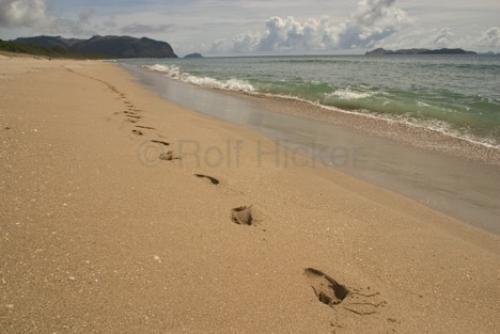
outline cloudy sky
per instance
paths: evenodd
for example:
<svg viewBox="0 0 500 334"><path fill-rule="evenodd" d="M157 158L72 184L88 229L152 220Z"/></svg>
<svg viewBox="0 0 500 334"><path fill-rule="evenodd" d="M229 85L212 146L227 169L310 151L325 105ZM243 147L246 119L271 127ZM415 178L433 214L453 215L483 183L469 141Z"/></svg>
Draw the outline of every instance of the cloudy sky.
<svg viewBox="0 0 500 334"><path fill-rule="evenodd" d="M113 34L143 36L169 41L179 55L195 51L215 55L332 53L357 53L376 47L397 48L420 47L461 47L482 51L500 51L500 0L494 0L304 0L86 0L0 0L0 38L5 39L42 34L59 35L67 37L89 37L96 34L104 35Z"/></svg>

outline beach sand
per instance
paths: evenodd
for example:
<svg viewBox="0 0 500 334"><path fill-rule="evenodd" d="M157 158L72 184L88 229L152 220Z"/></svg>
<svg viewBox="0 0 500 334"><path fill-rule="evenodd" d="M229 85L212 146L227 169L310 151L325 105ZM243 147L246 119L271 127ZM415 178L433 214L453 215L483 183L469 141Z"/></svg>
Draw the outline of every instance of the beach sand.
<svg viewBox="0 0 500 334"><path fill-rule="evenodd" d="M127 72L112 64L94 61L40 60L25 58L0 58L0 255L0 333L65 333L69 332L142 333L268 332L287 333L496 333L500 327L500 237L457 221L406 198L321 166L311 167L307 157L296 156L285 158L275 143L248 129L208 118L170 103L135 83ZM231 209L250 206L252 226L232 222ZM248 216L240 216L242 222L249 222Z"/></svg>

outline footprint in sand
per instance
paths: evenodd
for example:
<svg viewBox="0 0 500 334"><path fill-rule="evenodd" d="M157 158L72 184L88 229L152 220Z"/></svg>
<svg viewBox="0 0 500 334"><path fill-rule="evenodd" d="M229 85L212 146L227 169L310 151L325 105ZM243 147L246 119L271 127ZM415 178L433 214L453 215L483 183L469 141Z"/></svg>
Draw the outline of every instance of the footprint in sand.
<svg viewBox="0 0 500 334"><path fill-rule="evenodd" d="M316 269L310 268L306 268L304 273L310 284L315 294L319 301L331 307L339 304L348 296L349 292L347 288L340 284L332 278L324 273Z"/></svg>
<svg viewBox="0 0 500 334"><path fill-rule="evenodd" d="M315 294L319 301L333 308L341 303L342 308L348 311L356 314L360 316L366 316L374 314L378 312L378 309L387 305L387 302L379 299L379 293L370 291L370 287L365 289L349 288L349 289L332 278L319 270L311 268L306 268L304 273Z"/></svg>
<svg viewBox="0 0 500 334"><path fill-rule="evenodd" d="M207 179L214 185L219 185L220 181L217 179L213 177L207 175L201 174L194 174L195 176L199 178L203 178Z"/></svg>
<svg viewBox="0 0 500 334"><path fill-rule="evenodd" d="M252 213L252 207L244 206L240 206L242 207L238 207L231 210L231 219L233 223L240 225L249 225L249 226L253 224L254 220Z"/></svg>
<svg viewBox="0 0 500 334"><path fill-rule="evenodd" d="M139 136L143 136L143 132L135 129L134 130L133 128L132 133Z"/></svg>

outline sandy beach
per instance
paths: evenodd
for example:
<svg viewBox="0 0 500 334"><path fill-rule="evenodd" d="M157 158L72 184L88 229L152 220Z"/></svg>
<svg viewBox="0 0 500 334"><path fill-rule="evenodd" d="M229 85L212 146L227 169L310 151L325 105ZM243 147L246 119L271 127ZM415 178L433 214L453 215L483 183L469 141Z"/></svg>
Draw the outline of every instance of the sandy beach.
<svg viewBox="0 0 500 334"><path fill-rule="evenodd" d="M309 157L284 155L274 142L247 128L206 117L168 102L133 81L131 75L117 65L96 61L49 60L0 57L0 314L0 333L434 333L495 333L500 331L500 237L471 226L423 206L410 199L328 168L309 163ZM251 211L251 225L233 223L230 210L245 206Z"/></svg>

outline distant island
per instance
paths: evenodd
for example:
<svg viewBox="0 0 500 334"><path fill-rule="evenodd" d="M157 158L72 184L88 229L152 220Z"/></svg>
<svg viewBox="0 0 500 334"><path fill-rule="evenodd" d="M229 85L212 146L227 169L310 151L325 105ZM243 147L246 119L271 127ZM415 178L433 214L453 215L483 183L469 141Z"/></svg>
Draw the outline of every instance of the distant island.
<svg viewBox="0 0 500 334"><path fill-rule="evenodd" d="M205 58L201 55L203 54L197 53L191 53L186 55L185 54L184 59L198 59Z"/></svg>
<svg viewBox="0 0 500 334"><path fill-rule="evenodd" d="M480 55L489 56L499 56L500 54L500 53L496 53L492 51L487 51L489 52L481 53L480 54Z"/></svg>
<svg viewBox="0 0 500 334"><path fill-rule="evenodd" d="M446 48L436 49L416 49L418 48L411 49L387 50L382 48L378 48L371 51L365 53L366 56L394 55L477 55L477 53L472 51L468 51L458 48L450 49Z"/></svg>
<svg viewBox="0 0 500 334"><path fill-rule="evenodd" d="M12 52L16 52L47 56L56 57L97 58L178 58L169 43L146 38L137 38L126 36L95 36L89 39L67 39L60 36L35 36L37 37L20 38L10 41L0 41L0 50Z"/></svg>

